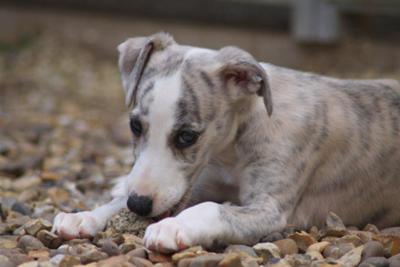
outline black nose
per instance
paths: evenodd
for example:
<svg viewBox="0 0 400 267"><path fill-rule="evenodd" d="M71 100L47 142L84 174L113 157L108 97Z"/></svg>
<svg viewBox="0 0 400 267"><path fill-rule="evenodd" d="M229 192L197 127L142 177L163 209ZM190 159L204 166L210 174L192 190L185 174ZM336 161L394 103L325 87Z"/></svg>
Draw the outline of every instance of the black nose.
<svg viewBox="0 0 400 267"><path fill-rule="evenodd" d="M150 197L146 196L138 196L137 194L133 194L129 196L127 203L129 210L135 213L140 216L146 216L150 214L152 210L152 200Z"/></svg>

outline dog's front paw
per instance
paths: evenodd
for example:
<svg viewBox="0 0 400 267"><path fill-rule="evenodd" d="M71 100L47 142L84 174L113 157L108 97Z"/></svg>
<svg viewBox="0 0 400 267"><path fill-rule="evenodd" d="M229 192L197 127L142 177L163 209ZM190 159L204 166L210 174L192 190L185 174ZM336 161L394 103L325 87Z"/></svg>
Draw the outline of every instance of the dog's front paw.
<svg viewBox="0 0 400 267"><path fill-rule="evenodd" d="M92 237L99 231L103 230L105 226L105 223L100 221L90 212L86 211L87 212L69 213L60 213L55 217L52 231L57 233L60 237L64 239L69 240L76 238L88 238Z"/></svg>
<svg viewBox="0 0 400 267"><path fill-rule="evenodd" d="M187 227L183 224L175 217L170 217L172 218L167 218L157 223L152 224L147 227L144 238L144 243L147 248L161 252L168 253L178 251L186 248L193 245L193 240L190 239L189 234Z"/></svg>

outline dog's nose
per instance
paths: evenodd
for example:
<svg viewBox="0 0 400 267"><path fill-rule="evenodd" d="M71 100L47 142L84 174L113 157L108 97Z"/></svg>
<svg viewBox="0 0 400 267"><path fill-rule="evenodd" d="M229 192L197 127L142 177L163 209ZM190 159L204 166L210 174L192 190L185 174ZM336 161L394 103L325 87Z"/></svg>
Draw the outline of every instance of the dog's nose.
<svg viewBox="0 0 400 267"><path fill-rule="evenodd" d="M140 216L146 216L150 214L152 210L152 200L150 197L146 196L139 196L136 194L131 194L128 199L127 204L129 210L135 213Z"/></svg>

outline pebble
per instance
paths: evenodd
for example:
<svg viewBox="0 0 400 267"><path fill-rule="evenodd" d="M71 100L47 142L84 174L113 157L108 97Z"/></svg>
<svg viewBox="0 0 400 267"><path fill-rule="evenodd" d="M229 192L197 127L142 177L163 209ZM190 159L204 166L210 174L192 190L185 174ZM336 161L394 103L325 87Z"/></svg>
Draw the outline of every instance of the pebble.
<svg viewBox="0 0 400 267"><path fill-rule="evenodd" d="M305 252L309 246L317 242L311 235L303 231L299 232L297 232L293 234L289 235L289 238L293 239L296 243L299 250Z"/></svg>
<svg viewBox="0 0 400 267"><path fill-rule="evenodd" d="M101 251L105 252L107 255L111 256L115 256L120 254L120 252L117 244L110 239L108 239L104 241L101 247Z"/></svg>
<svg viewBox="0 0 400 267"><path fill-rule="evenodd" d="M16 265L10 261L9 258L3 255L0 255L0 266L3 267L13 267Z"/></svg>
<svg viewBox="0 0 400 267"><path fill-rule="evenodd" d="M227 253L229 254L225 254L224 258L218 263L218 267L241 267L243 266L241 258L239 254L235 253Z"/></svg>
<svg viewBox="0 0 400 267"><path fill-rule="evenodd" d="M360 247L355 248L348 252L339 259L338 260L337 262L347 267L357 266L360 263L361 259L361 255L364 248L363 246L358 246Z"/></svg>
<svg viewBox="0 0 400 267"><path fill-rule="evenodd" d="M330 245L331 243L327 241L321 241L323 242L318 242L311 245L307 248L307 251L315 251L313 250L320 252L320 253L324 251L324 249Z"/></svg>
<svg viewBox="0 0 400 267"><path fill-rule="evenodd" d="M400 226L398 227L394 227L386 228L382 230L381 231L380 233L384 235L388 235L399 236L400 238Z"/></svg>
<svg viewBox="0 0 400 267"><path fill-rule="evenodd" d="M131 261L130 263L124 255L119 255L121 256L113 256L107 259L103 260L100 261L96 263L91 263L95 265L93 266L100 267L133 267L137 266L138 267L143 265L134 265Z"/></svg>
<svg viewBox="0 0 400 267"><path fill-rule="evenodd" d="M370 266L379 267L389 267L389 260L384 257L370 257L366 259L361 261L360 267L366 267Z"/></svg>
<svg viewBox="0 0 400 267"><path fill-rule="evenodd" d="M364 248L362 252L362 261L364 261L368 258L373 257L382 257L386 254L385 253L384 249L381 243L376 241L368 241L364 246Z"/></svg>
<svg viewBox="0 0 400 267"><path fill-rule="evenodd" d="M68 255L62 255L60 254L55 256L50 259L50 262L60 267L71 267L80 264L80 262L79 258L74 256Z"/></svg>
<svg viewBox="0 0 400 267"><path fill-rule="evenodd" d="M156 263L165 262L169 262L171 261L171 257L168 255L163 254L153 251L148 251L148 258L151 262Z"/></svg>
<svg viewBox="0 0 400 267"><path fill-rule="evenodd" d="M152 262L151 262L148 260L138 257L133 257L129 259L131 260L130 261L134 266L139 267L148 267L153 266Z"/></svg>
<svg viewBox="0 0 400 267"><path fill-rule="evenodd" d="M41 180L39 177L35 176L26 176L28 177L23 177L18 179L13 182L12 186L13 190L17 191L19 192L24 190L29 189L31 190L41 184Z"/></svg>
<svg viewBox="0 0 400 267"><path fill-rule="evenodd" d="M291 254L293 255L288 255L284 258L290 265L295 267L306 266L310 266L311 264L311 256L310 256L306 254Z"/></svg>
<svg viewBox="0 0 400 267"><path fill-rule="evenodd" d="M11 210L21 213L23 215L30 215L32 214L32 210L29 206L22 202L17 201L11 206Z"/></svg>
<svg viewBox="0 0 400 267"><path fill-rule="evenodd" d="M333 245L335 244L333 244L326 247L323 252L324 257L327 258L337 259L341 257L348 252L355 248L355 247L353 244L349 243L342 243L340 244Z"/></svg>
<svg viewBox="0 0 400 267"><path fill-rule="evenodd" d="M273 242L279 249L280 250L280 254L283 258L286 255L294 254L298 253L298 248L296 242L292 239L283 239L281 240L280 240Z"/></svg>
<svg viewBox="0 0 400 267"><path fill-rule="evenodd" d="M0 255L2 255L8 258L14 265L18 265L28 261L32 260L30 257L25 254L24 254L22 250L18 248L14 248L16 249L0 249Z"/></svg>
<svg viewBox="0 0 400 267"><path fill-rule="evenodd" d="M345 226L343 222L340 218L339 216L332 212L329 212L329 213L326 220L326 224L325 235L332 236L342 237L348 233L348 231Z"/></svg>
<svg viewBox="0 0 400 267"><path fill-rule="evenodd" d="M248 246L242 245L230 245L225 249L224 253L239 253L241 252L246 254L252 257L257 257L257 254L254 247L253 248Z"/></svg>
<svg viewBox="0 0 400 267"><path fill-rule="evenodd" d="M268 262L271 258L280 258L280 255L281 253L278 246L273 243L265 242L267 243L259 243L252 247L258 256L262 258L264 263Z"/></svg>
<svg viewBox="0 0 400 267"><path fill-rule="evenodd" d="M185 258L178 262L177 266L180 267L211 267L218 266L219 262L223 261L224 255L222 254L205 254L207 255L202 255L197 257L191 258Z"/></svg>
<svg viewBox="0 0 400 267"><path fill-rule="evenodd" d="M50 255L50 253L48 249L40 249L36 250L30 250L27 255L35 260L45 261L49 259Z"/></svg>
<svg viewBox="0 0 400 267"><path fill-rule="evenodd" d="M128 257L136 257L143 258L147 259L148 257L148 253L146 249L142 247L129 251L126 255Z"/></svg>
<svg viewBox="0 0 400 267"><path fill-rule="evenodd" d="M53 249L57 249L62 243L62 240L55 234L47 230L40 230L37 234L36 238L37 237L46 247Z"/></svg>
<svg viewBox="0 0 400 267"><path fill-rule="evenodd" d="M36 219L28 221L24 224L24 228L27 234L34 236L41 230L50 230L52 227L52 223L49 222L49 221L42 219Z"/></svg>
<svg viewBox="0 0 400 267"><path fill-rule="evenodd" d="M393 256L388 259L389 261L390 267L400 267L400 254L396 254L398 255Z"/></svg>
<svg viewBox="0 0 400 267"><path fill-rule="evenodd" d="M22 249L23 251L27 252L30 250L34 250L41 249L45 248L45 247L41 241L36 238L32 236L26 235L25 235L21 237L18 242L18 247Z"/></svg>
<svg viewBox="0 0 400 267"><path fill-rule="evenodd" d="M176 263L182 259L185 258L195 257L201 255L205 253L205 252L201 246L196 246L184 250L180 252L176 253L172 255L172 260L175 264Z"/></svg>
<svg viewBox="0 0 400 267"><path fill-rule="evenodd" d="M2 235L4 236L0 236L0 249L12 249L17 247L18 241L17 243L17 238L16 236L8 235Z"/></svg>

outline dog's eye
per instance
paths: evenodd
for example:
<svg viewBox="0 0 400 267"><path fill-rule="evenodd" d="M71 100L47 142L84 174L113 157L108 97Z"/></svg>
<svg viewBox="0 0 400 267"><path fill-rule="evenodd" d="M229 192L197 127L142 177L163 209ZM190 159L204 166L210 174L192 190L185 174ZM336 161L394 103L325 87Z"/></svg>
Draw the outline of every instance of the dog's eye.
<svg viewBox="0 0 400 267"><path fill-rule="evenodd" d="M199 136L199 134L193 131L186 130L182 130L178 132L175 139L175 146L179 149L187 148L188 147L194 144L197 140Z"/></svg>
<svg viewBox="0 0 400 267"><path fill-rule="evenodd" d="M138 137L142 134L142 126L141 122L137 119L131 119L130 122L130 127L133 134Z"/></svg>

